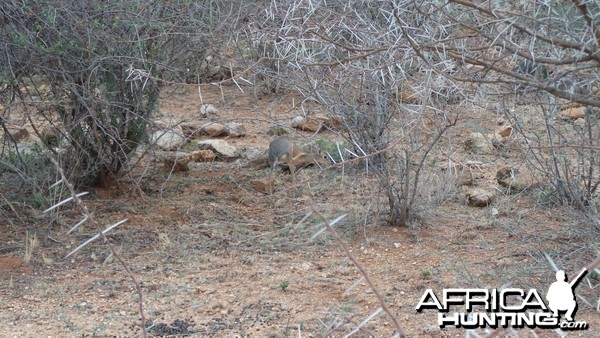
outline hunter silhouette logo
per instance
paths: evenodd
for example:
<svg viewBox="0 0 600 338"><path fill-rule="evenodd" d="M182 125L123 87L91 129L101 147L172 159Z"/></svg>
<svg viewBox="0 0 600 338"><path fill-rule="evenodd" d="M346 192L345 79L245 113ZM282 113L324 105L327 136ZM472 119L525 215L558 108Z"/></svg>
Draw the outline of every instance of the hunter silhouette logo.
<svg viewBox="0 0 600 338"><path fill-rule="evenodd" d="M573 321L573 316L577 307L574 294L574 289L587 270L583 269L580 273L571 283L566 282L566 277L565 272L561 270L556 272L556 282L553 282L547 293L548 307L552 310L554 318L559 316L559 311L566 311L565 318L569 321Z"/></svg>
<svg viewBox="0 0 600 338"><path fill-rule="evenodd" d="M521 327L554 329L556 328L578 330L589 328L586 321L575 322L573 318L577 308L574 291L578 283L588 270L584 269L569 284L564 271L556 271L556 281L551 284L546 295L547 305L536 289L525 290L516 288L494 289L444 289L440 300L432 289L427 289L416 307L417 312L427 309L438 309L438 323L442 329L448 326L460 328L488 328L508 327L523 328ZM565 321L560 321L560 312L565 312ZM458 307L464 311L450 312Z"/></svg>

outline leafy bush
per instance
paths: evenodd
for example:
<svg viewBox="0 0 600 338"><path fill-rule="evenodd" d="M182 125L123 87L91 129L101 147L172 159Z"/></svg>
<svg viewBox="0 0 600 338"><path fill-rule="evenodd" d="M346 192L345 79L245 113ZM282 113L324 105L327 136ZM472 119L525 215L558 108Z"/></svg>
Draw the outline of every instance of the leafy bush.
<svg viewBox="0 0 600 338"><path fill-rule="evenodd" d="M3 3L2 16L4 23L0 28L0 33L4 37L3 54L0 58L0 76L6 85L4 98L10 101L12 110L27 114L30 124L56 126L62 133L62 148L68 150L59 155L55 148L50 148L75 184L98 185L109 184L125 168L137 147L147 139L147 127L151 116L157 109L161 77L175 74L190 63L200 63L206 55L207 46L218 30L225 25L235 3L219 2L198 3L187 1L118 1L108 2L54 1L31 0L27 2L7 1ZM18 106L19 100L33 105Z"/></svg>

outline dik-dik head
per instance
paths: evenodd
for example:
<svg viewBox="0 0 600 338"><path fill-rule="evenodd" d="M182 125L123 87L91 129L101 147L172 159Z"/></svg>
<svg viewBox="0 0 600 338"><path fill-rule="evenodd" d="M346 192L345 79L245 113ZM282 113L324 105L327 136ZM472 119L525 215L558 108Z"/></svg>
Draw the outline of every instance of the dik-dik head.
<svg viewBox="0 0 600 338"><path fill-rule="evenodd" d="M299 160L295 160L296 163L306 163L315 162L326 165L327 164L331 164L331 163L328 157L325 153L320 150L314 153L300 153L299 155L300 159Z"/></svg>

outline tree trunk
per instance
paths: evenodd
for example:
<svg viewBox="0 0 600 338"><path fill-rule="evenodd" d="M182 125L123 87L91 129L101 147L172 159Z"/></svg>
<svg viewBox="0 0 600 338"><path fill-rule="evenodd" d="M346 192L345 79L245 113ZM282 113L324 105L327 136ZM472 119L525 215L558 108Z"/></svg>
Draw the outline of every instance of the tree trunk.
<svg viewBox="0 0 600 338"><path fill-rule="evenodd" d="M400 200L399 196L395 195L392 188L392 190L388 191L389 207L389 225L392 226L405 227L407 219L409 214L409 210L405 203Z"/></svg>

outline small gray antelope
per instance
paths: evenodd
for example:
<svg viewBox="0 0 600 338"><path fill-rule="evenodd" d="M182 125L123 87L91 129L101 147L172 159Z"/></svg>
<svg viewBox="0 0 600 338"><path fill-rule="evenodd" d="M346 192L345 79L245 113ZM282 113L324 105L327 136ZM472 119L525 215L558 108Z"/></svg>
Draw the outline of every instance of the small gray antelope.
<svg viewBox="0 0 600 338"><path fill-rule="evenodd" d="M316 162L323 164L329 164L330 162L322 151L319 151L315 153L307 153L298 148L289 137L284 135L277 138L270 143L269 148L269 163L271 167L271 178L274 169L278 163L282 163L288 166L292 177L292 184L296 184L295 174L295 170L298 165Z"/></svg>

